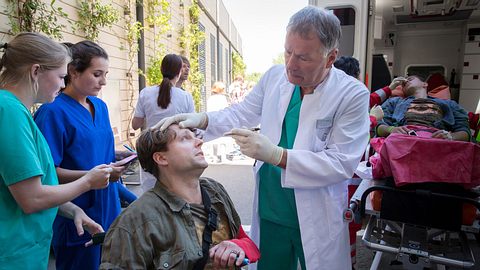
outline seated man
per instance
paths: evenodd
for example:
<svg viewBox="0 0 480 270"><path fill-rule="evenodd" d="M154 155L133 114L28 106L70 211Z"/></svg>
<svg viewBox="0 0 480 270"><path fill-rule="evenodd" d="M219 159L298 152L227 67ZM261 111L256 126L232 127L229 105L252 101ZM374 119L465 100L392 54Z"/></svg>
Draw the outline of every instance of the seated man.
<svg viewBox="0 0 480 270"><path fill-rule="evenodd" d="M188 129L182 129L177 125L173 125L164 131L147 129L138 138L136 146L139 160L142 168L156 177L157 181L155 186L130 205L111 225L104 242L100 269L204 269L201 264L206 264L205 268L240 266L247 256L251 263L259 259L258 248L242 229L239 217L230 198L222 185L211 179L199 178L208 165L201 149L203 141L195 137L194 133Z"/></svg>
<svg viewBox="0 0 480 270"><path fill-rule="evenodd" d="M377 127L377 136L386 137L392 133L398 133L407 134L411 131L405 125L413 125L431 127L439 129L432 134L432 138L436 138L463 141L470 141L471 137L468 122L468 117L466 111L459 106L455 101L438 99L427 96L427 83L423 82L418 76L409 76L404 86L405 99L397 98L389 98L382 106L384 113L384 117Z"/></svg>

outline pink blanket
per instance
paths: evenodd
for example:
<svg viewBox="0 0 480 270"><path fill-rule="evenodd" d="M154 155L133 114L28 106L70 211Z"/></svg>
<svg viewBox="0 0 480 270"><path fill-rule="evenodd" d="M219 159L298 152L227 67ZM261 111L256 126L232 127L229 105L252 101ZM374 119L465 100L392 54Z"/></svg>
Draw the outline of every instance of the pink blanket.
<svg viewBox="0 0 480 270"><path fill-rule="evenodd" d="M444 140L431 138L431 132L417 131L417 136L398 134L392 134L385 138L374 138L371 142L372 147L379 153L379 156L372 156L370 160L372 164L372 174L375 179L393 176L397 186L400 186L411 183L436 182L457 183L469 188L480 185L480 145L469 142Z"/></svg>

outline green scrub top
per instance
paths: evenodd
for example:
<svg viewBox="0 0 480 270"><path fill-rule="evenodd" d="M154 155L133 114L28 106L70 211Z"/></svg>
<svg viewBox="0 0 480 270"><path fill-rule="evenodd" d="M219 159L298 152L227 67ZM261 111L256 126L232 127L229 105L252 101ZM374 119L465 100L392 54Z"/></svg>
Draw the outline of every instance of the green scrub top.
<svg viewBox="0 0 480 270"><path fill-rule="evenodd" d="M12 93L0 89L0 139L2 146L0 153L0 269L47 269L50 246L52 235L52 225L58 209L56 207L30 214L25 214L15 200L9 190L8 186L35 176L40 176L42 185L59 185L52 157L47 143L33 120L29 111Z"/></svg>
<svg viewBox="0 0 480 270"><path fill-rule="evenodd" d="M281 185L281 168L265 162L259 170L259 214L260 218L285 226L295 228L299 228L294 190L289 188L283 188ZM295 86L282 126L282 134L278 146L288 149L292 149L295 139L298 127L300 110L302 101L299 86Z"/></svg>

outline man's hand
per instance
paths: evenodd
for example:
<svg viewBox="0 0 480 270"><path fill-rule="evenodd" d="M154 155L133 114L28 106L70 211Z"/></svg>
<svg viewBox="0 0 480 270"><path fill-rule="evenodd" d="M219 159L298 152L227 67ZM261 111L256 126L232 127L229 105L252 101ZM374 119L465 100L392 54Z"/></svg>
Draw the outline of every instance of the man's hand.
<svg viewBox="0 0 480 270"><path fill-rule="evenodd" d="M392 91L400 85L402 85L406 83L408 81L403 77L398 77L394 79L389 86L389 87Z"/></svg>
<svg viewBox="0 0 480 270"><path fill-rule="evenodd" d="M171 125L177 123L182 128L193 128L206 129L208 122L208 118L206 113L184 113L178 114L173 116L162 119L158 123L151 127L151 129L155 129L160 128L161 131L165 130Z"/></svg>
<svg viewBox="0 0 480 270"><path fill-rule="evenodd" d="M230 268L234 265L239 266L241 265L245 256L245 252L236 244L230 241L223 241L215 246L211 248L209 254L210 258L213 262L214 267L218 268L226 268L226 267Z"/></svg>
<svg viewBox="0 0 480 270"><path fill-rule="evenodd" d="M244 154L252 158L266 162L274 165L278 165L282 161L283 150L284 149L271 143L269 139L265 136L259 133L245 129L232 129L231 131L225 134L226 135L231 136L240 147L240 151Z"/></svg>
<svg viewBox="0 0 480 270"><path fill-rule="evenodd" d="M451 132L449 132L445 130L437 130L432 134L432 138L444 139L449 140L453 140L453 136L452 136Z"/></svg>
<svg viewBox="0 0 480 270"><path fill-rule="evenodd" d="M112 168L108 165L102 164L95 167L89 171L87 173L84 177L86 177L87 181L90 185L90 189L102 189L108 186L109 182L110 175L112 171Z"/></svg>
<svg viewBox="0 0 480 270"><path fill-rule="evenodd" d="M370 115L375 117L376 120L379 121L383 119L384 115L384 113L382 107L377 105L375 105L371 108L370 113Z"/></svg>
<svg viewBox="0 0 480 270"><path fill-rule="evenodd" d="M404 98L405 95L403 91L403 87L402 86L398 86L392 90L391 96L394 97L400 97Z"/></svg>
<svg viewBox="0 0 480 270"><path fill-rule="evenodd" d="M90 217L88 217L82 209L76 206L73 217L74 223L75 224L78 235L81 236L84 234L84 229L85 229L92 235L97 233L104 232L104 230L101 225L92 220ZM91 240L86 243L85 242L85 247L87 247L93 244L93 240Z"/></svg>
<svg viewBox="0 0 480 270"><path fill-rule="evenodd" d="M407 134L411 130L404 126L400 126L398 127L393 127L390 132L390 134L394 133Z"/></svg>

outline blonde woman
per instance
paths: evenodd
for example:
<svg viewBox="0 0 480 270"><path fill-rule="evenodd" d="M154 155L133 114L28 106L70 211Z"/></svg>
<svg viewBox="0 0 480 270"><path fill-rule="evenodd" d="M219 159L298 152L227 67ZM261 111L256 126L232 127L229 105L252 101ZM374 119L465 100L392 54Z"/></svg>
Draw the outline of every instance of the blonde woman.
<svg viewBox="0 0 480 270"><path fill-rule="evenodd" d="M108 186L111 168L104 164L97 166L76 181L59 186L53 160L47 142L36 125L28 109L35 103L47 103L52 101L64 85L63 80L67 73L67 64L70 58L67 48L38 33L20 33L11 42L0 45L4 51L0 61L0 131L0 139L3 145L0 154L0 231L0 264L3 269L47 269L50 245L52 237L52 225L58 210L58 214L74 219L77 234L84 235L83 226L92 234L103 231L102 227L86 216L82 209L68 201L91 189L101 189Z"/></svg>

